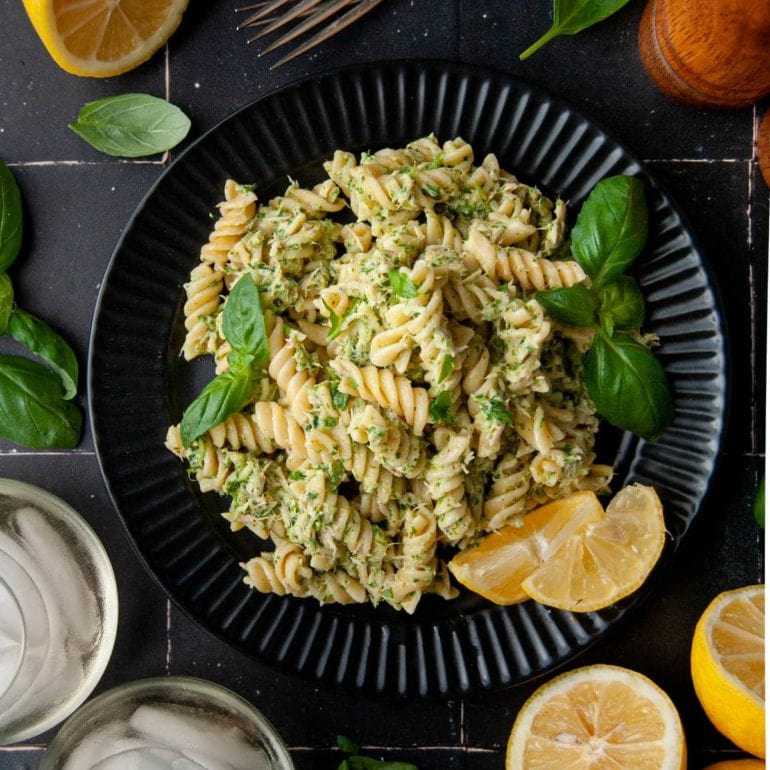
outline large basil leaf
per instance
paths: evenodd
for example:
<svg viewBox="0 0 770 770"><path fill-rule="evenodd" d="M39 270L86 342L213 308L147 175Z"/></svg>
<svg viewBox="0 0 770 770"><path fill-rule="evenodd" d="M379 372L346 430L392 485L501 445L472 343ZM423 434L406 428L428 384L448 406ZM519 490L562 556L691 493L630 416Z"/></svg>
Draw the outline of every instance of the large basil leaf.
<svg viewBox="0 0 770 770"><path fill-rule="evenodd" d="M190 132L190 120L179 108L163 99L146 94L130 93L100 99L86 104L80 110L77 121L69 126L73 131L99 151L118 157L141 157L163 152L177 145Z"/></svg>
<svg viewBox="0 0 770 770"><path fill-rule="evenodd" d="M19 252L22 240L23 218L20 192L14 176L4 161L0 159L0 272L6 271L14 262Z"/></svg>
<svg viewBox="0 0 770 770"><path fill-rule="evenodd" d="M269 354L269 350L264 317L258 290L250 276L245 275L237 282L228 295L223 313L222 330L225 337L235 352L254 356L253 365L257 367L263 366Z"/></svg>
<svg viewBox="0 0 770 770"><path fill-rule="evenodd" d="M10 316L13 309L14 295L13 287L10 279L6 273L0 273L0 334L5 334L8 330Z"/></svg>
<svg viewBox="0 0 770 770"><path fill-rule="evenodd" d="M248 403L252 390L252 375L251 366L237 369L231 369L219 375L206 385L199 395L184 412L180 425L181 435L184 446L189 446L191 442L213 427L217 425L234 413L239 411Z"/></svg>
<svg viewBox="0 0 770 770"><path fill-rule="evenodd" d="M650 351L628 335L617 334L611 338L599 330L584 360L584 371L589 395L599 413L612 424L646 439L657 440L673 419L673 405L665 373L660 363Z"/></svg>
<svg viewBox="0 0 770 770"><path fill-rule="evenodd" d="M600 288L598 292L598 297L600 304L600 314L602 325L606 332L611 336L615 329L624 330L638 330L644 321L645 311L645 303L644 298L635 280L629 276L622 275Z"/></svg>
<svg viewBox="0 0 770 770"><path fill-rule="evenodd" d="M596 322L595 314L599 306L599 301L593 292L581 283L570 287L536 292L535 299L545 308L546 312L558 322L567 326L578 327L594 326Z"/></svg>
<svg viewBox="0 0 770 770"><path fill-rule="evenodd" d="M0 357L0 435L19 445L31 448L74 448L79 441L82 425L82 413L73 402L62 400L62 388L60 378L49 369L35 361L16 356L5 355Z"/></svg>
<svg viewBox="0 0 770 770"><path fill-rule="evenodd" d="M553 22L551 28L539 39L520 55L520 60L524 60L552 39L558 36L566 34L575 34L603 20L623 7L630 0L554 0L553 9Z"/></svg>
<svg viewBox="0 0 770 770"><path fill-rule="evenodd" d="M581 208L571 235L572 251L575 258L591 278L595 289L623 273L641 251L646 240L648 225L648 216L643 183L634 177L620 175L606 178L597 183Z"/></svg>
<svg viewBox="0 0 770 770"><path fill-rule="evenodd" d="M17 309L10 314L9 331L13 337L30 351L47 362L60 377L64 390L64 399L72 399L77 393L78 369L78 363L74 353L71 348L47 323L27 312Z"/></svg>

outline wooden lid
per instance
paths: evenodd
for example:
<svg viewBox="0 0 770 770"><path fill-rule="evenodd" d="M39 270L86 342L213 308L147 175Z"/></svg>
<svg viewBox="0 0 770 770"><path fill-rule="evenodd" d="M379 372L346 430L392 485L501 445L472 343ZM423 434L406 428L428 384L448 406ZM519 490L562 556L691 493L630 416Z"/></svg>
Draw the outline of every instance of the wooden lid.
<svg viewBox="0 0 770 770"><path fill-rule="evenodd" d="M757 147L759 167L766 184L770 187L770 107L766 112L763 119L760 124L758 138L758 143Z"/></svg>

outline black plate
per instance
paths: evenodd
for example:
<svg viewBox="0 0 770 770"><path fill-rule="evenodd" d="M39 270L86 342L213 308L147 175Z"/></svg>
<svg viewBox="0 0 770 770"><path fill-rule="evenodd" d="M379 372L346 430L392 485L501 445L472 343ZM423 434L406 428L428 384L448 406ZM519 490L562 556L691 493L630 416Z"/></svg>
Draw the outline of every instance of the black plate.
<svg viewBox="0 0 770 770"><path fill-rule="evenodd" d="M711 477L722 433L726 385L724 338L710 275L676 209L639 161L592 121L532 87L501 73L454 64L427 62L371 64L314 79L280 90L245 107L197 140L162 176L133 215L108 268L94 316L89 363L89 398L97 451L109 492L141 557L172 599L206 629L225 642L266 662L314 681L371 695L442 697L510 686L553 669L598 639L650 591L696 515ZM477 162L488 152L496 152L502 167L571 201L573 212L598 179L615 174L635 174L646 181L651 214L649 246L634 268L648 301L648 329L659 334L659 353L675 392L675 424L656 445L608 431L602 438L602 461L616 461L616 487L634 481L656 485L664 504L670 538L655 573L639 592L607 610L585 614L554 611L530 602L503 609L466 592L452 602L426 596L413 617L387 608L320 606L313 600L262 595L244 586L239 561L260 549L250 532L231 534L219 514L226 502L214 494L201 495L178 460L162 446L168 424L177 421L196 387L212 375L211 361L205 361L205 374L181 360L183 285L211 228L211 216L227 178L256 183L258 194L283 190L287 174L305 183L320 179L320 164L336 147L359 151L402 144L433 131L442 140L460 135L474 146Z"/></svg>

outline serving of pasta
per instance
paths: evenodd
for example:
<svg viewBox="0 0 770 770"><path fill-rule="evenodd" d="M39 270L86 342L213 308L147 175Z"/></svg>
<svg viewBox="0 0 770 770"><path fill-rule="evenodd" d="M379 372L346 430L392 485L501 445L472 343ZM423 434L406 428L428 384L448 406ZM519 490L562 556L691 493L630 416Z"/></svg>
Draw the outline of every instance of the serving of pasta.
<svg viewBox="0 0 770 770"><path fill-rule="evenodd" d="M258 591L341 603L382 602L413 613L424 593L455 597L445 560L486 533L521 520L528 509L578 490L606 491L613 469L595 462L594 441L599 422L582 378L581 357L591 341L592 330L564 327L549 317L534 295L537 290L570 286L587 279L580 266L568 258L564 201L554 201L502 169L493 154L475 165L472 147L460 138L441 144L431 135L399 149L384 149L359 157L339 149L324 165L328 178L308 190L292 181L283 195L261 204L252 189L228 179L215 225L186 284L184 359L212 354L217 374L228 370L231 348L221 328L229 291L244 276L255 282L264 312L269 354L246 407L184 446L179 426L170 427L166 445L185 462L203 492L214 491L231 498L226 517L235 531L245 527L271 544L243 565L246 582Z"/></svg>

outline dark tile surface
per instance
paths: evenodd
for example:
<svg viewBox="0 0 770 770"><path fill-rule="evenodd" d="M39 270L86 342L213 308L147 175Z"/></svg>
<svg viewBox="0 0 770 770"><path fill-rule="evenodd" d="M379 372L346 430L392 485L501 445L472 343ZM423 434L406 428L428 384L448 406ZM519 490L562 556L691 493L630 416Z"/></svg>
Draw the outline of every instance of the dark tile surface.
<svg viewBox="0 0 770 770"><path fill-rule="evenodd" d="M732 393L727 436L707 501L677 556L650 597L604 639L564 668L596 662L616 663L642 671L668 691L683 715L693 769L737 754L709 724L695 697L689 677L689 639L699 614L717 592L764 579L763 539L751 516L752 501L764 466L765 369L769 191L758 173L752 142L758 118L770 105L723 113L695 112L670 103L650 84L637 57L636 32L644 2L630 3L613 18L577 36L558 39L523 63L517 55L550 25L549 5L538 0L387 0L365 20L316 51L272 72L275 54L258 57L258 44L246 45L248 31L236 32L235 0L193 0L168 48L132 73L103 81L70 77L57 68L42 49L18 0L0 0L0 156L11 164L23 193L28 225L23 252L12 274L20 306L46 319L70 341L85 369L91 318L106 264L135 206L166 165L159 160L125 162L98 154L67 129L83 102L130 90L166 95L188 112L194 124L187 144L242 104L302 77L361 62L381 59L440 58L496 67L537 84L595 118L649 165L692 225L723 299L732 365ZM342 757L334 748L337 733L359 740L371 755L414 762L423 770L501 770L505 744L517 710L541 680L505 691L450 701L395 703L339 694L277 672L219 643L169 603L134 552L102 483L89 426L75 452L30 452L0 441L0 475L40 484L80 510L106 544L118 578L122 614L115 651L97 692L127 681L153 675L188 674L222 683L260 707L288 742L298 770L335 769ZM0 770L32 770L54 730L24 745L0 750ZM84 370L79 403L86 409Z"/></svg>
<svg viewBox="0 0 770 770"><path fill-rule="evenodd" d="M471 2L460 3L460 58L465 61L500 68L540 86L594 117L642 159L670 159L751 158L752 110L747 109L721 114L717 120L713 113L685 109L669 102L650 82L642 67L637 48L637 30L645 2L630 3L613 17L579 35L557 38L521 63L517 57L549 29L550 21L547 5L537 0L520 0L516 4Z"/></svg>

